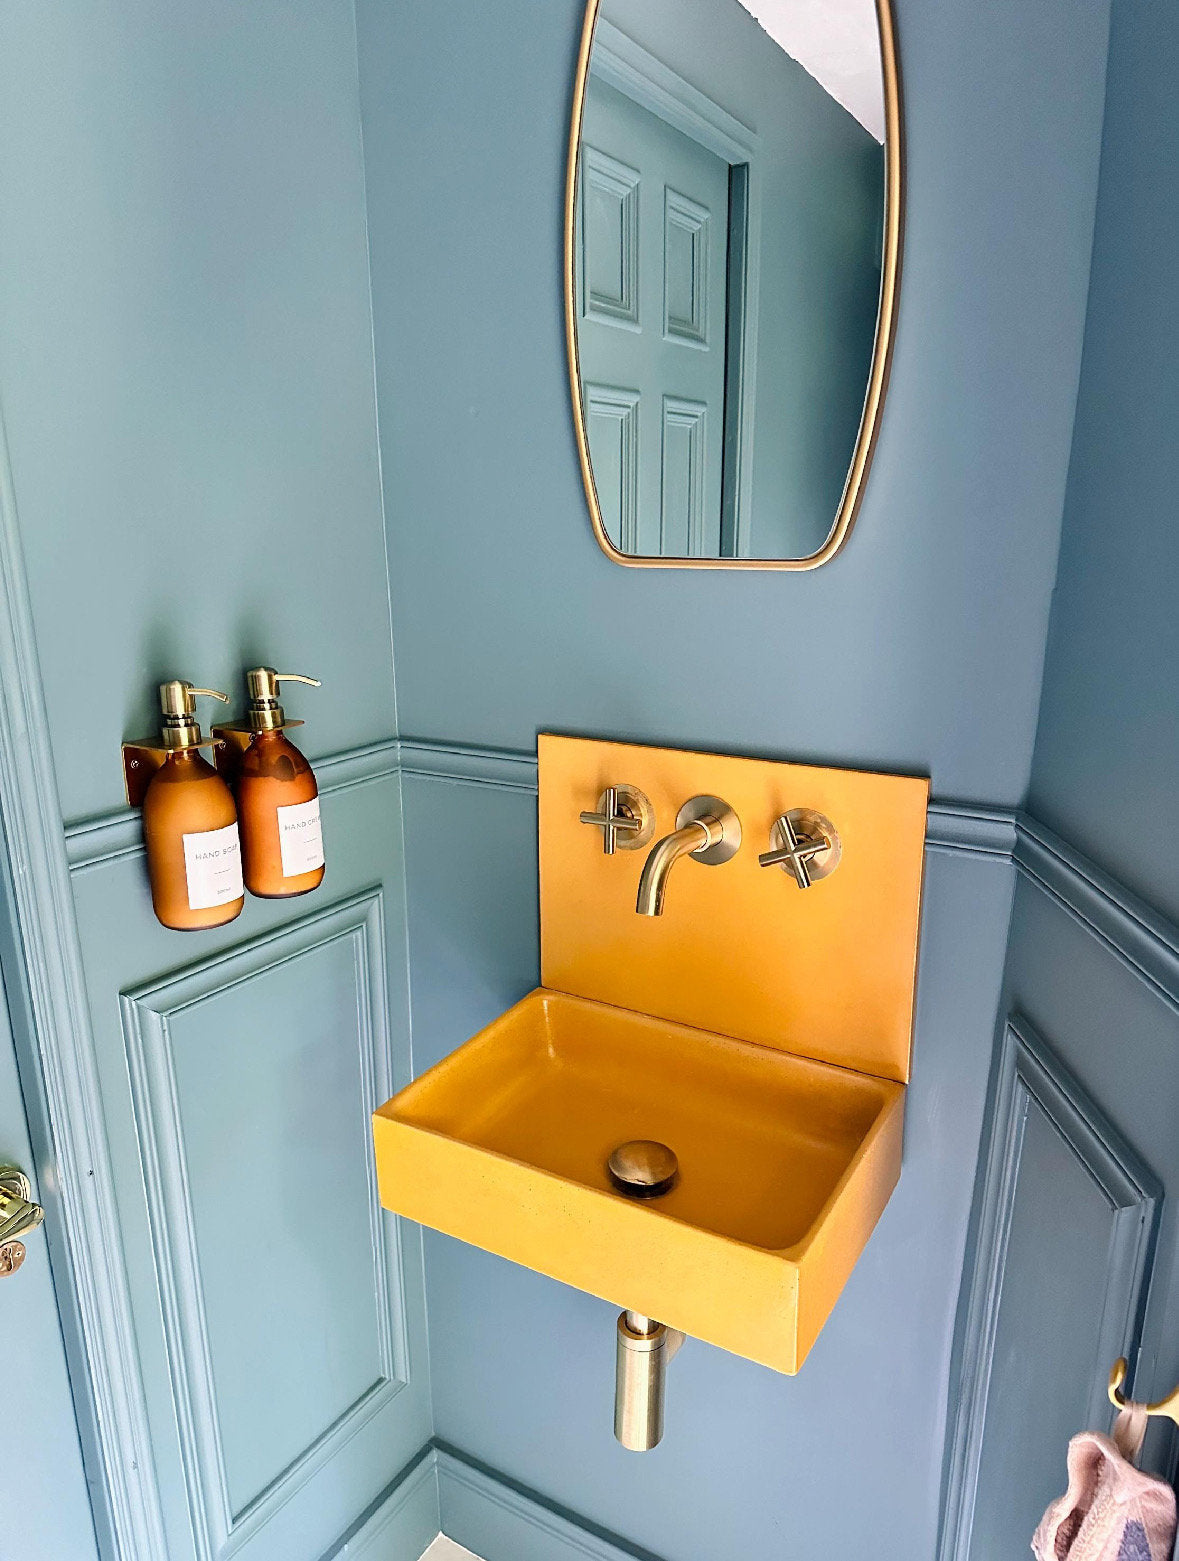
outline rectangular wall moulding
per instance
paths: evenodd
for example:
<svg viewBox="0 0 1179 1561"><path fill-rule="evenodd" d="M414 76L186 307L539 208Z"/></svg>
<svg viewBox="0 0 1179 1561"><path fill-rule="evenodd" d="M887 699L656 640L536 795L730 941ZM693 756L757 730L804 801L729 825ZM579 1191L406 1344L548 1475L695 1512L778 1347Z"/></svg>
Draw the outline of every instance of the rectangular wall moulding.
<svg viewBox="0 0 1179 1561"><path fill-rule="evenodd" d="M959 1401L951 1458L941 1561L985 1561L1022 1552L1048 1500L1057 1495L1067 1440L1082 1427L1107 1428L1112 1414L1104 1393L1109 1369L1120 1355L1134 1356L1151 1270L1163 1188L1055 1054L1023 1019L1012 1017L1003 1035L996 1100L980 1198L977 1243L966 1313ZM1037 1492L1026 1477L1027 1468L1042 1463L1047 1448L1061 1460L1050 1488Z"/></svg>
<svg viewBox="0 0 1179 1561"><path fill-rule="evenodd" d="M123 1027L190 1511L201 1561L253 1550L276 1511L341 1457L359 1429L388 1406L406 1382L407 1359L399 1234L382 1216L365 1141L365 1118L391 1092L381 899L377 892L356 897L122 998Z"/></svg>

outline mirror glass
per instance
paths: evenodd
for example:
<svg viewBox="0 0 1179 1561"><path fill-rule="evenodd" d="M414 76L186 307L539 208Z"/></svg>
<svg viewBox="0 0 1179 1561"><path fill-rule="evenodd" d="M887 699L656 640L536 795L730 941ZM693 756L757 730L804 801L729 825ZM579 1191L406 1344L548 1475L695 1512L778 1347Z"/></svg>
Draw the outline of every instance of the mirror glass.
<svg viewBox="0 0 1179 1561"><path fill-rule="evenodd" d="M898 95L890 13L865 0L591 0L577 86L566 217L567 321L578 436L591 514L600 543L620 561L722 561L812 567L834 554L850 529L868 463L885 382L895 297L900 225Z"/></svg>

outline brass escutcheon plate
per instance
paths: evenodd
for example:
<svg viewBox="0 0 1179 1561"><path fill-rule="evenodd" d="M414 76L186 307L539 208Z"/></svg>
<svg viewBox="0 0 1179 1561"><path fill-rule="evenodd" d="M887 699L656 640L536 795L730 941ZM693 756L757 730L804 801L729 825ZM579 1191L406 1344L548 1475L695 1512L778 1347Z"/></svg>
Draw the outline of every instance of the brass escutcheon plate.
<svg viewBox="0 0 1179 1561"><path fill-rule="evenodd" d="M836 827L828 817L810 808L789 809L787 815L796 835L799 839L823 840L827 842L826 848L810 857L807 862L807 870L813 884L826 879L836 870L842 860L842 842ZM776 819L771 829L771 848L776 851L784 849L787 841ZM789 863L781 863L781 870L794 877Z"/></svg>
<svg viewBox="0 0 1179 1561"><path fill-rule="evenodd" d="M677 829L709 817L718 819L722 825L723 839L704 850L691 852L691 860L708 865L715 865L729 861L737 852L741 844L742 836L740 820L731 806L721 798L706 794L693 797L681 807L676 819Z"/></svg>
<svg viewBox="0 0 1179 1561"><path fill-rule="evenodd" d="M615 843L617 850L632 851L645 848L653 837L655 830L655 812L647 796L638 788L627 783L619 783L615 786L616 806L626 815L640 823L638 831L618 831ZM597 803L599 813L603 812L607 794L603 792Z"/></svg>

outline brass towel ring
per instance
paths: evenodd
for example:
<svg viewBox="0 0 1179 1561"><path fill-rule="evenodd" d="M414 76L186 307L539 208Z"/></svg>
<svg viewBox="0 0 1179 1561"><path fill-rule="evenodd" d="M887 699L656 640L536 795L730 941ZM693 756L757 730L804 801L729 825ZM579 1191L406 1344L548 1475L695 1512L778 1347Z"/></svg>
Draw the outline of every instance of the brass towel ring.
<svg viewBox="0 0 1179 1561"><path fill-rule="evenodd" d="M1125 1409L1133 1407L1125 1398L1121 1390L1128 1370L1128 1361L1123 1357L1117 1360L1110 1373L1108 1395L1110 1402L1119 1409ZM1157 1402L1136 1406L1145 1410L1146 1414L1153 1417L1166 1416L1179 1426L1179 1386L1169 1396Z"/></svg>

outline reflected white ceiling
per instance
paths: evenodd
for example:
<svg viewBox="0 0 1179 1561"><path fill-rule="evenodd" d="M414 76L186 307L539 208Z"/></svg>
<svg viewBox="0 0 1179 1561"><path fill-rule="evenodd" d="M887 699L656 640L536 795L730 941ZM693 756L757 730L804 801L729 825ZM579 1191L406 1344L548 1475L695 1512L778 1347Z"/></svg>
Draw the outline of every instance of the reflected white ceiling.
<svg viewBox="0 0 1179 1561"><path fill-rule="evenodd" d="M785 52L797 61L880 142L884 139L884 114L880 47L874 0L740 0L742 4Z"/></svg>

